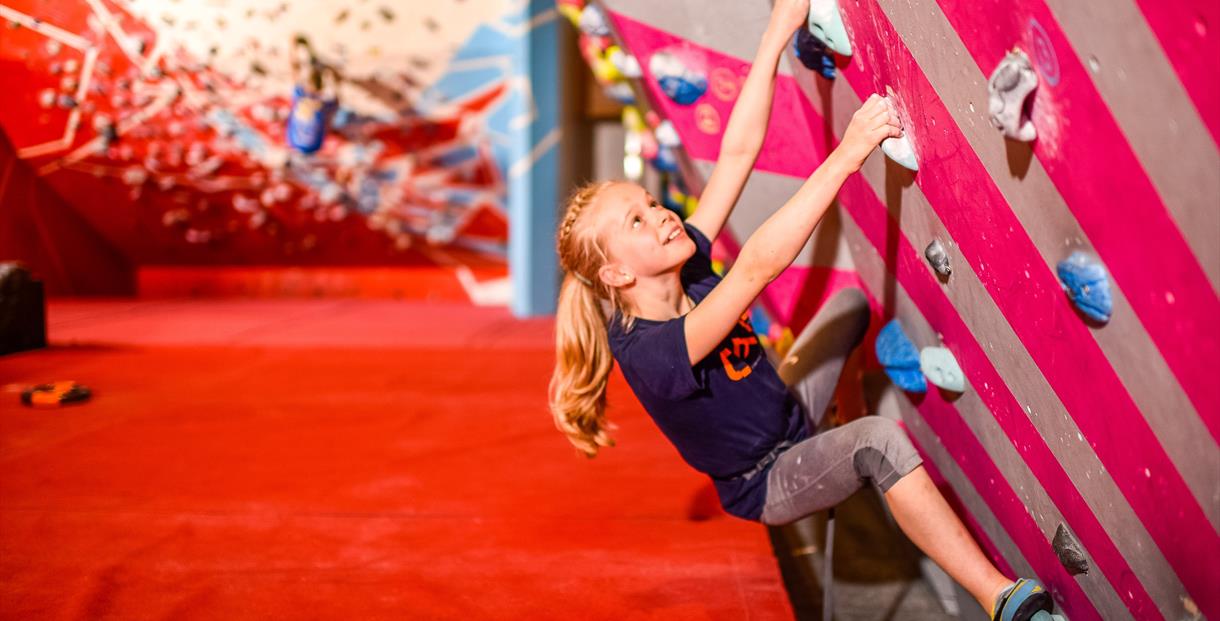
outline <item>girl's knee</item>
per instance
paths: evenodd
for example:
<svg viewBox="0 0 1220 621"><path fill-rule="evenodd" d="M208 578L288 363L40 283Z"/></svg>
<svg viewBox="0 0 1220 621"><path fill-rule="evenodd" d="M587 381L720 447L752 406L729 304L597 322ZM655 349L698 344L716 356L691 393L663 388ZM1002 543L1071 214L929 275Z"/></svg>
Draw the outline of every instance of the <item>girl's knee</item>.
<svg viewBox="0 0 1220 621"><path fill-rule="evenodd" d="M857 473L862 477L870 478L879 484L892 482L906 470L917 454L908 436L896 421L882 416L866 416L849 424L860 423L853 461Z"/></svg>

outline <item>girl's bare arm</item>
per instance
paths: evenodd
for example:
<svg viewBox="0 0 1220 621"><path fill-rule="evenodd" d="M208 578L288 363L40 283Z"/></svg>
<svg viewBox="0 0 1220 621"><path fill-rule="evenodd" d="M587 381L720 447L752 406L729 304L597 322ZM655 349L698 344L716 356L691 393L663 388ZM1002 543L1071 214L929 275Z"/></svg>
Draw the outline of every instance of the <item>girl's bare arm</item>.
<svg viewBox="0 0 1220 621"><path fill-rule="evenodd" d="M752 170L762 145L771 113L777 67L781 55L796 29L804 24L809 10L809 0L777 0L767 27L738 99L734 105L723 137L717 162L700 197L699 205L687 221L713 240L717 237L737 201L748 176Z"/></svg>
<svg viewBox="0 0 1220 621"><path fill-rule="evenodd" d="M901 136L897 114L884 99L874 93L855 114L840 144L786 203L766 220L747 240L732 267L721 282L686 316L684 330L691 364L698 362L719 344L766 285L776 278L795 258L832 202L846 178L860 168L864 160L884 138Z"/></svg>

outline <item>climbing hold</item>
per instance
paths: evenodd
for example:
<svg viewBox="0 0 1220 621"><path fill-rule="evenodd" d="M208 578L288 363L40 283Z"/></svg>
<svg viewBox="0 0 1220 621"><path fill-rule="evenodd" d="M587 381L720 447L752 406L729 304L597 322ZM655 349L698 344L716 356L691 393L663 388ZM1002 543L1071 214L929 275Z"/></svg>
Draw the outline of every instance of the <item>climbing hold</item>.
<svg viewBox="0 0 1220 621"><path fill-rule="evenodd" d="M845 56L852 56L852 47L841 14L837 0L811 0L808 21L808 30L828 47L835 52Z"/></svg>
<svg viewBox="0 0 1220 621"><path fill-rule="evenodd" d="M834 79L836 74L834 57L821 40L817 38L807 29L802 28L798 30L793 42L793 46L798 60L808 69L819 72L825 79Z"/></svg>
<svg viewBox="0 0 1220 621"><path fill-rule="evenodd" d="M881 142L880 147L884 154L892 160L904 167L913 171L918 171L918 162L911 144L906 134L901 137L895 138L887 138Z"/></svg>
<svg viewBox="0 0 1220 621"><path fill-rule="evenodd" d="M680 137L670 121L666 120L660 122L656 127L654 131L656 139L660 145L667 147L676 147L681 145Z"/></svg>
<svg viewBox="0 0 1220 621"><path fill-rule="evenodd" d="M693 103L706 92L708 84L705 74L685 62L672 52L662 51L653 55L649 62L649 69L666 96L679 105L689 105Z"/></svg>
<svg viewBox="0 0 1220 621"><path fill-rule="evenodd" d="M887 138L881 142L880 147L885 155L902 166L913 171L918 171L918 162L912 145L909 139L909 134L904 124L902 136L897 138ZM885 98L887 104L897 113L897 109L891 94Z"/></svg>
<svg viewBox="0 0 1220 621"><path fill-rule="evenodd" d="M636 58L631 54L624 51L617 45L612 45L606 49L606 55L608 59L623 77L630 79L636 79L642 76L642 70Z"/></svg>
<svg viewBox="0 0 1220 621"><path fill-rule="evenodd" d="M24 405L41 408L52 408L73 403L82 402L89 399L91 395L90 389L73 381L58 381L53 383L36 385L25 390L21 393L21 400Z"/></svg>
<svg viewBox="0 0 1220 621"><path fill-rule="evenodd" d="M587 4L581 13L579 23L581 31L590 36L605 37L610 35L610 31L606 21L606 17L598 5L594 4Z"/></svg>
<svg viewBox="0 0 1220 621"><path fill-rule="evenodd" d="M941 347L926 347L920 353L920 367L922 371L933 384L941 388L958 393L965 392L965 379L961 369L952 353L948 349Z"/></svg>
<svg viewBox="0 0 1220 621"><path fill-rule="evenodd" d="M1038 85L1037 72L1032 68L1028 56L1018 48L1008 53L991 75L988 82L990 119L993 126L1001 130L1005 136L1014 140L1029 142L1034 140L1037 134L1035 126L1024 112L1026 100Z"/></svg>
<svg viewBox="0 0 1220 621"><path fill-rule="evenodd" d="M1061 522L1057 527L1052 543L1054 549L1062 565L1073 575L1086 574L1089 569L1089 563L1079 543Z"/></svg>
<svg viewBox="0 0 1220 621"><path fill-rule="evenodd" d="M673 173L678 171L679 168L676 154L673 148L662 145L657 150L655 157L650 160L650 163L661 172Z"/></svg>
<svg viewBox="0 0 1220 621"><path fill-rule="evenodd" d="M940 240L936 239L931 242L926 248L924 253L926 258L936 272L943 276L949 276L952 272L947 252Z"/></svg>
<svg viewBox="0 0 1220 621"><path fill-rule="evenodd" d="M920 367L920 355L918 350L904 332L898 319L893 319L882 328L876 340L875 347L877 357L883 366L887 375L902 389L908 392L926 393L927 384Z"/></svg>
<svg viewBox="0 0 1220 621"><path fill-rule="evenodd" d="M1104 266L1096 259L1081 251L1075 251L1066 259L1057 264L1057 273L1064 289L1075 306L1088 317L1102 323L1108 322L1111 316L1113 303L1108 274Z"/></svg>

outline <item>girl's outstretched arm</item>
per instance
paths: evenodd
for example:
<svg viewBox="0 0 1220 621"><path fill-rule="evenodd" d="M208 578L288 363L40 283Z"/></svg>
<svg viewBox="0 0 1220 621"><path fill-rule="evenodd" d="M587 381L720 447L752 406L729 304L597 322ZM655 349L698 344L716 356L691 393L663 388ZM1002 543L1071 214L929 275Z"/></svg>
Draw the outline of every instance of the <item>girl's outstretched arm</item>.
<svg viewBox="0 0 1220 621"><path fill-rule="evenodd" d="M770 20L740 94L733 107L722 141L718 159L701 196L695 212L686 220L712 240L717 237L738 199L746 180L754 165L762 145L771 112L776 72L780 57L796 29L805 23L809 12L809 0L776 0Z"/></svg>
<svg viewBox="0 0 1220 621"><path fill-rule="evenodd" d="M791 264L832 202L847 177L858 170L875 147L885 138L901 136L900 124L896 113L887 100L874 93L854 115L839 145L786 203L766 220L747 240L730 270L705 298L686 315L684 329L690 362L695 364L713 350L723 339L765 286Z"/></svg>

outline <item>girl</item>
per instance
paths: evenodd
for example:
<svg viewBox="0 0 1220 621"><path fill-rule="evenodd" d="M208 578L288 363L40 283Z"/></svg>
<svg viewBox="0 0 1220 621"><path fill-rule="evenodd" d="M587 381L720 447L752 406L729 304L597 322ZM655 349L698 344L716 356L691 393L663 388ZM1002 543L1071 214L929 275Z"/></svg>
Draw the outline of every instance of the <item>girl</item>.
<svg viewBox="0 0 1220 621"><path fill-rule="evenodd" d="M850 289L835 294L802 333L778 371L767 358L747 319L747 310L764 287L794 260L842 185L884 138L902 136L897 116L887 100L873 94L853 116L841 142L799 190L752 234L723 279L711 270L710 247L725 222L759 153L769 118L779 56L808 13L808 0L778 0L725 132L719 157L695 212L684 224L640 186L623 182L590 183L573 194L557 233L557 249L565 275L559 296L556 327L557 360L548 395L557 426L575 446L591 457L611 442L604 413L607 378L615 360L637 398L687 463L711 477L727 513L771 525L784 524L838 504L870 480L881 490L897 523L914 543L965 587L997 621L1026 620L1039 610L1051 611L1053 600L1037 580L1009 580L988 561L928 477L910 440L893 420L869 415L828 431L817 432L844 361L863 336L868 322L868 305L861 291Z"/></svg>

